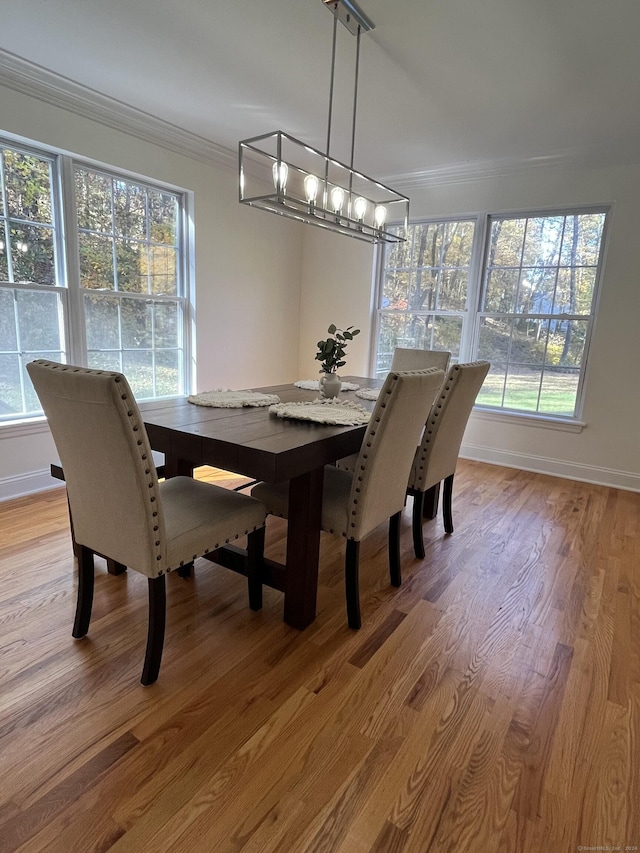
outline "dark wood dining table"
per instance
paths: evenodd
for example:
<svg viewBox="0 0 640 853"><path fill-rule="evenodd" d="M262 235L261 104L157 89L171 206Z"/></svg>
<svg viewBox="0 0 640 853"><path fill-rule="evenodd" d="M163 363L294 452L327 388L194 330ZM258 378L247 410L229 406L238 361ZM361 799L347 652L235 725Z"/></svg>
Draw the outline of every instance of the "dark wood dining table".
<svg viewBox="0 0 640 853"><path fill-rule="evenodd" d="M262 574L264 583L284 592L284 621L297 629L304 629L315 619L316 613L320 543L320 530L324 466L359 450L366 426L336 426L280 418L270 413L268 407L216 408L191 404L186 398L144 403L140 406L152 448L165 455L165 476L191 475L196 467L207 465L271 483L289 481L289 512L285 566L265 559ZM282 402L314 400L319 392L303 390L290 383L276 386L250 389L278 396ZM243 555L240 549L229 546L211 556L215 561L241 572L244 568ZM363 377L345 376L344 380L364 387L379 388L384 381ZM340 400L352 400L372 410L375 403L355 397L355 391L341 392Z"/></svg>

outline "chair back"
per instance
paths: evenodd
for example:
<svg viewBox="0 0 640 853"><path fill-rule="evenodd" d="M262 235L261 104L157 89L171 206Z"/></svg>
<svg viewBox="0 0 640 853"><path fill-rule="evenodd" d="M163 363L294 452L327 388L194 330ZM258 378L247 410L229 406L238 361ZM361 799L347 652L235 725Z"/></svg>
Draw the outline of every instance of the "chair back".
<svg viewBox="0 0 640 853"><path fill-rule="evenodd" d="M454 474L465 429L476 398L490 367L490 363L485 360L470 363L453 365L449 371L440 393L431 410L424 431L421 444L416 453L408 484L409 488L424 491L448 477Z"/></svg>
<svg viewBox="0 0 640 853"><path fill-rule="evenodd" d="M41 360L28 363L27 369L48 421L64 472L76 542L152 577L165 570L166 550L165 523L160 500L157 475L145 427L136 402L125 376L119 373L94 370Z"/></svg>
<svg viewBox="0 0 640 853"><path fill-rule="evenodd" d="M442 370L446 373L448 369L451 355L450 351L415 349L395 347L393 354L390 371L396 371L423 370L431 368L437 368Z"/></svg>
<svg viewBox="0 0 640 853"><path fill-rule="evenodd" d="M347 538L359 540L378 525L402 510L411 466L427 416L444 379L444 371L434 368L425 371L395 372L389 373L380 392L358 455L350 493Z"/></svg>

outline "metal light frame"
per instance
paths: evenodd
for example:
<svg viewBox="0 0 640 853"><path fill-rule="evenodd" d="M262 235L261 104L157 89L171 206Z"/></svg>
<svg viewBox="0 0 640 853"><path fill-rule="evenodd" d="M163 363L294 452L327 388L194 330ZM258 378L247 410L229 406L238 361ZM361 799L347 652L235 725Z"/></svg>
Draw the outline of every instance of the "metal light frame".
<svg viewBox="0 0 640 853"><path fill-rule="evenodd" d="M330 91L326 154L279 130L243 140L239 144L239 202L371 243L386 242L391 243L404 242L409 213L409 198L353 168L357 99L360 35L373 29L374 25L351 0L321 0L334 14ZM339 161L329 155L331 133L337 24L339 20L357 39L350 166ZM397 230L386 221L398 222L405 227Z"/></svg>

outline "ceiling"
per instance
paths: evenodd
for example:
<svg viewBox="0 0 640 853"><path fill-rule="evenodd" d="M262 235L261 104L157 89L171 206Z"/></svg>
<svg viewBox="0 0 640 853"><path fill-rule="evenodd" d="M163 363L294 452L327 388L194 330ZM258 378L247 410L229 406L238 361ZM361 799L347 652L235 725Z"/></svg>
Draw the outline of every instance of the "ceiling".
<svg viewBox="0 0 640 853"><path fill-rule="evenodd" d="M358 0L376 29L362 36L355 159L355 167L378 178L399 182L573 158L594 163L640 161L640 3L636 0ZM332 16L319 0L100 0L2 0L0 46L6 58L19 58L235 152L238 140L279 128L324 151L326 144ZM344 162L349 160L356 39L341 25L338 32L335 94L331 154Z"/></svg>

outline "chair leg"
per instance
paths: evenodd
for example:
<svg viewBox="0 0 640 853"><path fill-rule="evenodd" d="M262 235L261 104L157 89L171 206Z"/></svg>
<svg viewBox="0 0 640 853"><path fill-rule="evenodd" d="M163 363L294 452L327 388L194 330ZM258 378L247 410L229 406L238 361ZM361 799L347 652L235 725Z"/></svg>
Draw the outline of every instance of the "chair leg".
<svg viewBox="0 0 640 853"><path fill-rule="evenodd" d="M345 565L345 586L348 622L349 627L353 629L359 629L361 626L361 619L359 595L359 551L360 543L353 540L347 540L346 544Z"/></svg>
<svg viewBox="0 0 640 853"><path fill-rule="evenodd" d="M78 589L75 619L72 634L73 638L83 638L88 632L92 609L94 585L94 554L92 550L84 546L75 544L78 566Z"/></svg>
<svg viewBox="0 0 640 853"><path fill-rule="evenodd" d="M389 539L388 543L389 555L390 583L396 587L400 587L401 583L400 535L400 529L402 512L398 512L389 518Z"/></svg>
<svg viewBox="0 0 640 853"><path fill-rule="evenodd" d="M421 559L425 558L425 553L422 529L425 495L425 491L418 491L414 493L413 498L412 530L414 551L416 558Z"/></svg>
<svg viewBox="0 0 640 853"><path fill-rule="evenodd" d="M165 631L166 613L166 576L162 575L155 578L148 578L149 618L147 643L141 683L146 686L155 682L158 676L162 655Z"/></svg>
<svg viewBox="0 0 640 853"><path fill-rule="evenodd" d="M452 493L454 476L453 474L444 479L443 498L443 519L446 534L450 534L454 531L452 516Z"/></svg>
<svg viewBox="0 0 640 853"><path fill-rule="evenodd" d="M106 558L108 573L115 576L121 575L127 571L127 566L116 561L110 558Z"/></svg>
<svg viewBox="0 0 640 853"><path fill-rule="evenodd" d="M261 573L264 550L265 534L266 528L263 526L247 535L247 570L249 603L250 609L256 611L262 609L262 586Z"/></svg>
<svg viewBox="0 0 640 853"><path fill-rule="evenodd" d="M186 579L191 578L193 574L194 569L194 565L193 561L192 561L181 566L176 570L179 577Z"/></svg>

